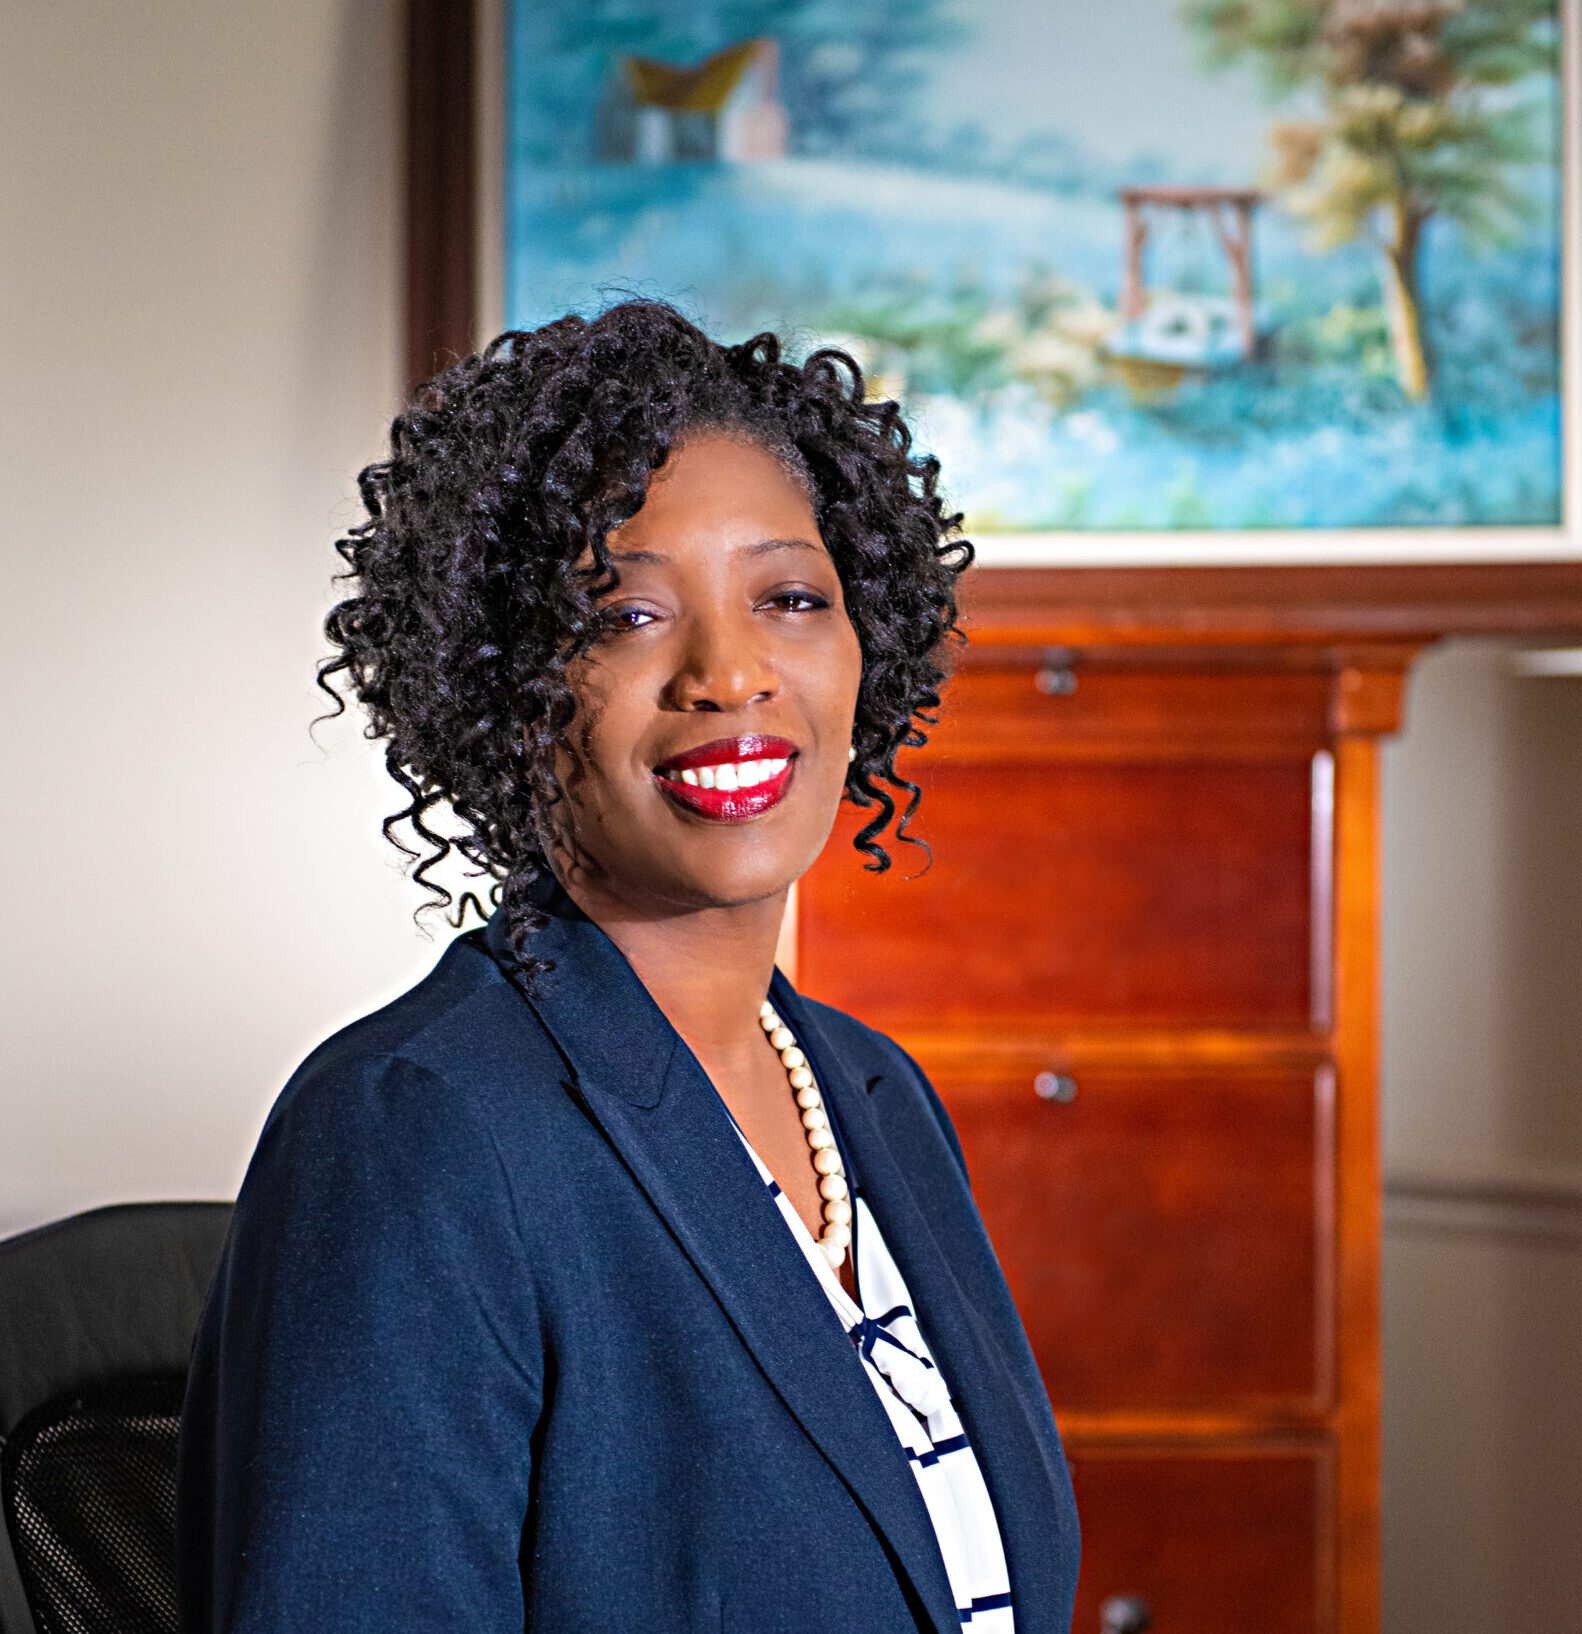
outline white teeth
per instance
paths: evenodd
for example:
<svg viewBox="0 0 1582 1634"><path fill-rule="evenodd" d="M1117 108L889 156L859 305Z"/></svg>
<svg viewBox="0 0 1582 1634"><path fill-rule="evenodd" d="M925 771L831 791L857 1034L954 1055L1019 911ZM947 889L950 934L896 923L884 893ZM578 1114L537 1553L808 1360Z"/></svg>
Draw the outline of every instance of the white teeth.
<svg viewBox="0 0 1582 1634"><path fill-rule="evenodd" d="M777 776L787 763L784 759L777 760L767 759L758 761L744 762L738 769L738 788L756 786Z"/></svg>
<svg viewBox="0 0 1582 1634"><path fill-rule="evenodd" d="M730 791L754 787L779 775L788 764L788 757L731 763L720 763L663 774L691 786Z"/></svg>

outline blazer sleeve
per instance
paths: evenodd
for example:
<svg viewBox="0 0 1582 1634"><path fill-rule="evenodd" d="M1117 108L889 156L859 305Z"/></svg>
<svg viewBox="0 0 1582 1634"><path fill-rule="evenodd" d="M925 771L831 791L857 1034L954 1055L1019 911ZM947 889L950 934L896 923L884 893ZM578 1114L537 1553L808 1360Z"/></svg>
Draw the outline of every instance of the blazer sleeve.
<svg viewBox="0 0 1582 1634"><path fill-rule="evenodd" d="M251 1161L194 1342L179 1441L176 1506L181 1634L393 1634L449 1628L519 1634L525 1619L519 1560L528 1501L529 1441L542 1404L543 1348L531 1276L508 1179L485 1118L435 1074L399 1056L380 1056L329 1067L305 1063L272 1110Z"/></svg>

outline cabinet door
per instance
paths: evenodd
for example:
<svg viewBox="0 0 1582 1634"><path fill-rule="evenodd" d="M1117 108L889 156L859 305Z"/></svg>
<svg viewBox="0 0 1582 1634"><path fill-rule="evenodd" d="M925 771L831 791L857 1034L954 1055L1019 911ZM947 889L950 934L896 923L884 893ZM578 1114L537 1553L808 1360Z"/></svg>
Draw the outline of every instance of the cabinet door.
<svg viewBox="0 0 1582 1634"><path fill-rule="evenodd" d="M1089 762L1030 758L1020 760L934 763L917 775L924 794L915 827L933 850L931 868L917 848L883 835L893 866L883 874L866 873L851 840L866 815L844 806L824 854L799 885L798 981L807 991L886 1030L997 1028L1008 1024L1303 1028L1322 1024L1327 970L1327 759Z"/></svg>
<svg viewBox="0 0 1582 1634"><path fill-rule="evenodd" d="M984 1051L978 1059L922 1057L922 1064L946 1101L963 1146L975 1195L1057 1411L1243 1412L1275 1419L1320 1419L1331 1403L1332 1073L1326 1068L1135 1069L1093 1064L1050 1075L1040 1055Z"/></svg>
<svg viewBox="0 0 1582 1634"><path fill-rule="evenodd" d="M1082 1557L1072 1634L1099 1634L1106 1612L1117 1620L1120 1600L1144 1604L1156 1634L1326 1634L1334 1627L1328 1444L1282 1448L1263 1447L1094 1449L1067 1445L1081 1529Z"/></svg>

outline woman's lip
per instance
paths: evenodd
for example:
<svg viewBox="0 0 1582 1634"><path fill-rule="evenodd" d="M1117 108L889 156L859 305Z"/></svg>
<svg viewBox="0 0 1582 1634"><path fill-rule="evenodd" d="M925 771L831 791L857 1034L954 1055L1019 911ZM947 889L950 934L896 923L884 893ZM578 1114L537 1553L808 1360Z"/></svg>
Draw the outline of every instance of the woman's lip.
<svg viewBox="0 0 1582 1634"><path fill-rule="evenodd" d="M781 737L753 733L717 739L681 752L662 762L655 770L676 771L710 765L752 760L789 758L798 752L795 744Z"/></svg>
<svg viewBox="0 0 1582 1634"><path fill-rule="evenodd" d="M655 772L652 777L667 798L685 809L716 822L746 822L779 804L786 795L797 762L792 756L778 774L752 787L734 790L712 789L671 780Z"/></svg>

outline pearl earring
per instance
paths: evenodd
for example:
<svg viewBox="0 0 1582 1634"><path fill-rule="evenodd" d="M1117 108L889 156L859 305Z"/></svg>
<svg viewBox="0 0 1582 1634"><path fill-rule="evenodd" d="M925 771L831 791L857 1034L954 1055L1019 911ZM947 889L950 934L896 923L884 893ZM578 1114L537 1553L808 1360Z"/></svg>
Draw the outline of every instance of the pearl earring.
<svg viewBox="0 0 1582 1634"><path fill-rule="evenodd" d="M848 761L849 763L854 761L856 757L856 750L854 745L848 748Z"/></svg>

